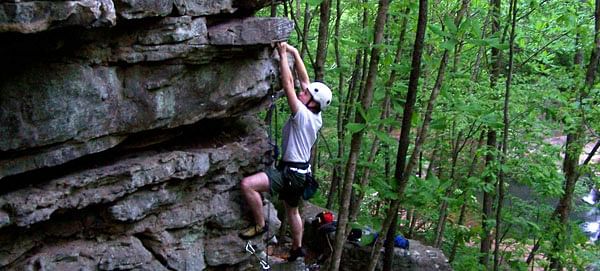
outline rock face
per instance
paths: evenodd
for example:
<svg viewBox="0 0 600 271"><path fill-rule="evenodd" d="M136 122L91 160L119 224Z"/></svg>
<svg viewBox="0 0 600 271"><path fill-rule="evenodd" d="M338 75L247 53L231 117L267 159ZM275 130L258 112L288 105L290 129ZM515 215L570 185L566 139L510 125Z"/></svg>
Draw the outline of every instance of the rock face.
<svg viewBox="0 0 600 271"><path fill-rule="evenodd" d="M402 271L403 270L419 271L440 270L448 271L452 270L443 253L438 249L422 245L419 241L414 240L410 240L410 250L395 248L394 253L395 254L392 265L392 270ZM343 257L341 262L345 263L339 269L345 271L365 270L368 266L371 253L372 247L358 247L349 243L345 245ZM376 270L380 270L384 267L381 259L379 264ZM381 252L380 259L383 258L383 249Z"/></svg>
<svg viewBox="0 0 600 271"><path fill-rule="evenodd" d="M243 270L256 268L252 257L244 251L245 242L236 233L248 223L248 213L237 186L241 178L258 170L267 162L269 147L265 124L255 116L257 111L264 109L272 91L279 89L278 61L270 43L288 38L293 26L287 19L251 17L253 13L272 1L210 0L83 0L79 1L11 1L0 3L0 172L0 270L213 270L228 269ZM280 223L273 214L270 224L275 231ZM264 243L257 239L257 250L264 250ZM264 206L276 213L271 203Z"/></svg>

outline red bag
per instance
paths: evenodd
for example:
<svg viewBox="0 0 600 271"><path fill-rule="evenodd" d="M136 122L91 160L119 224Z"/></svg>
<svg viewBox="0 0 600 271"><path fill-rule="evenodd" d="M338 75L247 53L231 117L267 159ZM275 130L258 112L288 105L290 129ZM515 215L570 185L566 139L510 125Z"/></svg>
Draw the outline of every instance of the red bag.
<svg viewBox="0 0 600 271"><path fill-rule="evenodd" d="M330 223L334 221L334 217L333 213L328 211L325 211L318 214L317 217L318 220L320 225L322 225Z"/></svg>

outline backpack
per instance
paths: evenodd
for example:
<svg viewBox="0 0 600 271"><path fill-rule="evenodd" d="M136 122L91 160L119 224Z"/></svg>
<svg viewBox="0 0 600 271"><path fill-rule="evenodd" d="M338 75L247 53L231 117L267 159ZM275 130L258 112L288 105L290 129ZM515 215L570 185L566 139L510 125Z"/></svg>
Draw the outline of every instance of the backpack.
<svg viewBox="0 0 600 271"><path fill-rule="evenodd" d="M362 235L362 229L356 228L352 228L347 238L348 241L352 242L356 242L356 243L360 242Z"/></svg>
<svg viewBox="0 0 600 271"><path fill-rule="evenodd" d="M317 181L316 181L311 173L309 173L305 175L305 180L304 187L302 195L303 200L308 200L312 198L316 193L319 187L319 185Z"/></svg>
<svg viewBox="0 0 600 271"><path fill-rule="evenodd" d="M409 249L409 240L405 238L401 235L397 235L394 240L394 246L405 249Z"/></svg>
<svg viewBox="0 0 600 271"><path fill-rule="evenodd" d="M328 211L324 211L316 215L316 217L320 225L322 225L330 223L334 221L334 215L332 212Z"/></svg>

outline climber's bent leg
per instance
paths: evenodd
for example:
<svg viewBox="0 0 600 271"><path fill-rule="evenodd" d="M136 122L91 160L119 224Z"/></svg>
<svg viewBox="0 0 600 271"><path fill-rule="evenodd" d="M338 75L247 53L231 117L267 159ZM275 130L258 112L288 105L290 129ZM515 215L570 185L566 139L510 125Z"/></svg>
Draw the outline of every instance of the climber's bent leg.
<svg viewBox="0 0 600 271"><path fill-rule="evenodd" d="M264 172L260 172L253 175L245 177L241 182L241 190L250 208L254 218L255 224L261 227L265 227L265 223L264 216L262 206L262 200L260 192L265 192L269 191L269 181L267 176Z"/></svg>

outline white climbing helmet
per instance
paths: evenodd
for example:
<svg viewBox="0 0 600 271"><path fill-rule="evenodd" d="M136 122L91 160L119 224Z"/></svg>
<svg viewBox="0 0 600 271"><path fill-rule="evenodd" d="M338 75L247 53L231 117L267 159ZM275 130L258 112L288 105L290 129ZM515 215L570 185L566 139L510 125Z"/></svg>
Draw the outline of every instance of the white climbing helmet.
<svg viewBox="0 0 600 271"><path fill-rule="evenodd" d="M321 110L325 110L331 103L332 99L332 93L329 87L328 87L324 84L320 82L313 82L308 85L308 90L312 96L313 100L319 103L320 104L320 108Z"/></svg>

